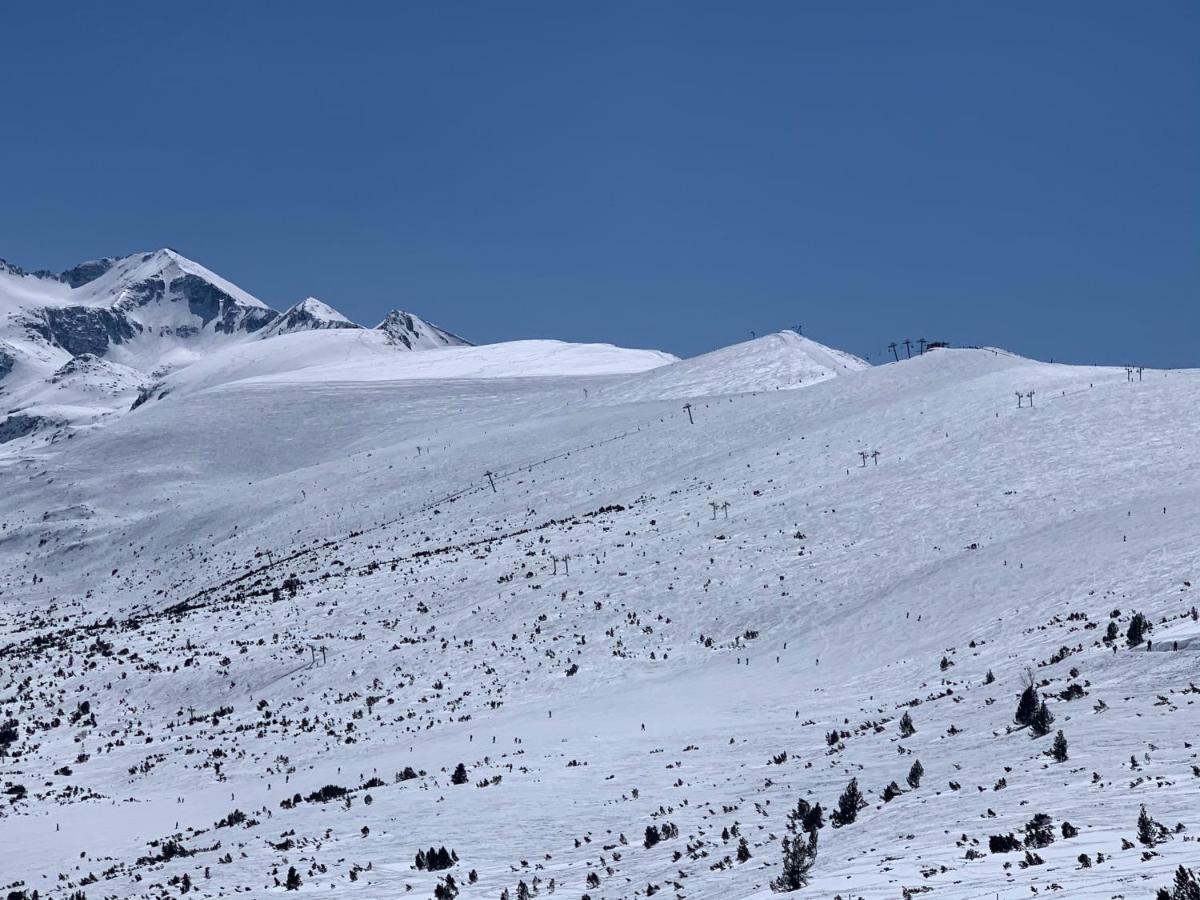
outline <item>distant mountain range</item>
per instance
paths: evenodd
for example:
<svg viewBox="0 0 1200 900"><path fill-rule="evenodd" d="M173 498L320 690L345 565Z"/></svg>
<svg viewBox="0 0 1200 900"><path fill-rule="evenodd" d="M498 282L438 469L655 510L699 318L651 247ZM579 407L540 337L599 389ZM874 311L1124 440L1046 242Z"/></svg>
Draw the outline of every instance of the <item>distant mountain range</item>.
<svg viewBox="0 0 1200 900"><path fill-rule="evenodd" d="M9 415L0 426L0 443L48 425L91 424L112 413L127 409L148 386L169 374L226 347L300 332L333 329L363 329L330 306L311 296L281 313L207 268L166 247L156 251L90 260L60 273L24 270L0 259L0 411ZM470 342L407 311L395 309L376 328L393 348L406 351L458 346L470 346Z"/></svg>
<svg viewBox="0 0 1200 900"><path fill-rule="evenodd" d="M547 340L517 341L480 347L407 311L394 309L375 328L364 328L317 298L309 297L280 312L208 269L170 249L90 260L60 273L29 272L0 260L0 454L8 457L70 437L154 401L246 382L352 382L564 376L630 376L592 385L611 403L797 388L869 366L863 360L786 331L682 361L665 352Z"/></svg>

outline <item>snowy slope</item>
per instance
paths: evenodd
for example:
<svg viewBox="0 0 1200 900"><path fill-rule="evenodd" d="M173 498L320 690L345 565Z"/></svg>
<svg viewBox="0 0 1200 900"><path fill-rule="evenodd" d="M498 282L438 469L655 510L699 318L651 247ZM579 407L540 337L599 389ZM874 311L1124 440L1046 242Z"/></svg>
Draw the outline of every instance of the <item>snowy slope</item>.
<svg viewBox="0 0 1200 900"><path fill-rule="evenodd" d="M830 348L790 331L783 331L676 362L628 380L602 392L603 399L613 402L707 396L794 388L812 384L831 377L868 368L869 364L851 354Z"/></svg>
<svg viewBox="0 0 1200 900"><path fill-rule="evenodd" d="M1124 370L1047 365L988 351L942 351L785 390L692 397L693 425L675 399L597 403L613 376L408 379L339 378L333 362L304 371L258 361L154 402L39 459L17 460L0 470L0 593L5 712L17 721L6 740L7 815L0 819L0 872L40 896L137 897L188 895L274 896L293 867L305 892L355 898L427 897L448 872L465 898L516 897L518 882L570 897L768 898L788 811L802 795L831 808L853 776L869 801L852 825L822 828L809 896L990 898L1151 896L1182 862L1193 866L1200 813L1195 593L1200 557L1199 371L1150 372L1130 383ZM1012 724L1027 668L1070 745L1065 763L1046 756L1051 741ZM1055 840L1036 854L991 852L988 837L1023 831L1036 812L1051 815ZM1123 634L1137 610L1154 622L1152 649L1102 640L1111 620ZM1138 843L1134 826L1141 805L1176 834L1152 849ZM433 845L454 849L459 862L443 874L414 869L414 854ZM360 331L282 336L255 347L359 339ZM430 352L456 366L483 347ZM669 822L668 837L647 848L644 834ZM904 781L915 759L926 773L916 789ZM903 738L898 720L908 710L917 730ZM891 780L904 791L889 803L880 796Z"/></svg>
<svg viewBox="0 0 1200 900"><path fill-rule="evenodd" d="M469 345L410 353L379 329L339 329L314 331L280 336L266 342L239 345L223 350L159 382L158 395L183 396L225 385L253 384L399 382L415 380L470 379L602 375L623 375L670 363L675 357L656 351L633 350L607 345L572 344L554 341L519 341L473 347Z"/></svg>

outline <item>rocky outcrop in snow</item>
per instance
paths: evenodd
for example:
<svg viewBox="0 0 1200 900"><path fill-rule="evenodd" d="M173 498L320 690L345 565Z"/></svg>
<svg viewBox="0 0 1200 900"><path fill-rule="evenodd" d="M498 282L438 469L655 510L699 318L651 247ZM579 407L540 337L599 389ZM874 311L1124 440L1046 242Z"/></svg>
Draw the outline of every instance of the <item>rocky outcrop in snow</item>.
<svg viewBox="0 0 1200 900"><path fill-rule="evenodd" d="M429 349L447 346L471 346L470 342L454 334L429 323L419 317L398 309L390 312L376 328L387 334L390 340L411 350L418 349Z"/></svg>
<svg viewBox="0 0 1200 900"><path fill-rule="evenodd" d="M287 310L262 331L263 338L303 331L335 329L357 329L362 327L318 299L309 297Z"/></svg>

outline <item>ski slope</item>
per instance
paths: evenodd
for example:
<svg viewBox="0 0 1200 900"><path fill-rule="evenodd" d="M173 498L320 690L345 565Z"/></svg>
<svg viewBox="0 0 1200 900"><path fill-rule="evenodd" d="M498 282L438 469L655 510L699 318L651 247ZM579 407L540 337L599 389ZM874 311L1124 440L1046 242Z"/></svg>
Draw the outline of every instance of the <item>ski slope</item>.
<svg viewBox="0 0 1200 900"><path fill-rule="evenodd" d="M427 350L420 369L381 363L371 342L340 358L306 352L363 340L363 331L334 329L257 342L298 351L242 359L232 347L166 378L161 393L115 422L0 468L0 586L4 712L18 723L2 764L9 798L0 821L0 886L53 896L136 897L187 896L275 896L294 867L303 894L359 898L429 897L448 873L464 898L517 897L518 884L571 897L768 898L788 812L802 796L831 809L853 776L869 802L852 825L823 828L807 897L1150 898L1181 863L1195 865L1200 813L1195 592L1200 556L1199 371L1149 371L1049 365L990 350L944 350L870 369L833 356L835 378L796 366L817 352L786 335L685 364L647 356L645 374L614 373L607 350L519 346ZM989 836L1022 832L1036 812L1052 816L1056 840L1023 869L1024 852L991 853ZM1028 670L1056 719L1050 736L1035 739L1012 718ZM1110 619L1124 632L1135 610L1154 622L1152 651L1103 640ZM1135 822L1142 805L1174 835L1151 849L1136 843ZM446 846L458 859L446 873L414 869L417 850ZM1070 758L1058 764L1045 753L1061 727ZM647 849L644 832L667 822L678 832ZM918 758L926 775L915 790L904 779ZM879 796L891 780L905 791L887 804ZM917 731L899 735L904 710ZM322 800L326 784L348 793ZM1074 683L1084 696L1058 699Z"/></svg>

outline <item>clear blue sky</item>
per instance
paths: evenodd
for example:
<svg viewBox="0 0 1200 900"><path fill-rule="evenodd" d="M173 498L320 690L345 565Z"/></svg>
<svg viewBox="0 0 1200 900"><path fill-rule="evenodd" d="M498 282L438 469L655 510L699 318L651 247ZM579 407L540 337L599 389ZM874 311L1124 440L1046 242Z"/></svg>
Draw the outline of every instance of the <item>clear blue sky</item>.
<svg viewBox="0 0 1200 900"><path fill-rule="evenodd" d="M1200 366L1200 2L923 2L436 2L38 3L6 5L0 68L0 256L29 268L61 268L91 257L171 245L280 308L312 293L368 325L400 305L480 342L540 336L656 347L687 355L800 322L812 337L880 360L887 341L921 337L1002 345L1046 359Z"/></svg>

